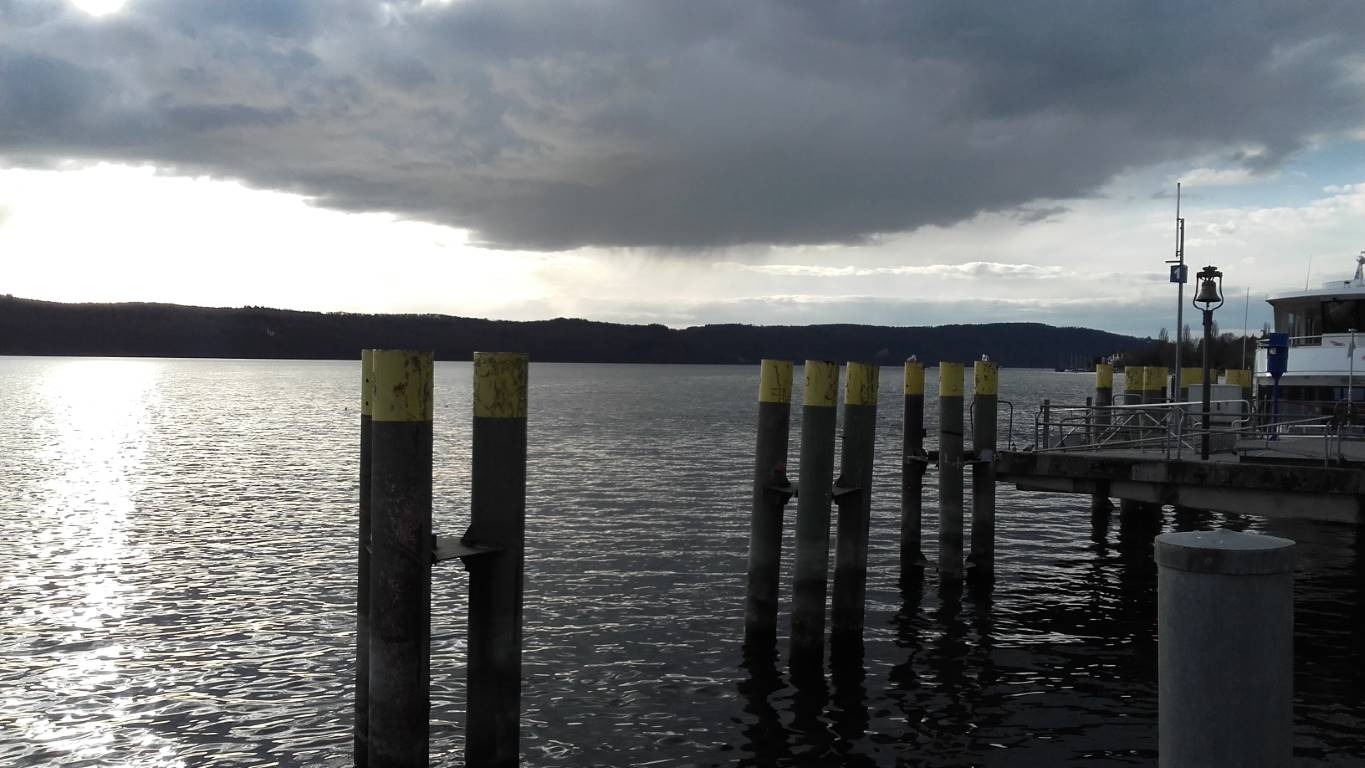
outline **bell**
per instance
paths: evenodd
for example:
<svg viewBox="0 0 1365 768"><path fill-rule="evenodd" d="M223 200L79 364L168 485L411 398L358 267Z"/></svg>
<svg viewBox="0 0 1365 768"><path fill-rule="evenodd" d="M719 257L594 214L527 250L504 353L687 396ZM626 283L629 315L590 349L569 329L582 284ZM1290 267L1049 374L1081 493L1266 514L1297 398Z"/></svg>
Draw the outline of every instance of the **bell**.
<svg viewBox="0 0 1365 768"><path fill-rule="evenodd" d="M1202 277L1198 292L1193 301L1197 303L1215 304L1221 301L1215 281L1212 277Z"/></svg>

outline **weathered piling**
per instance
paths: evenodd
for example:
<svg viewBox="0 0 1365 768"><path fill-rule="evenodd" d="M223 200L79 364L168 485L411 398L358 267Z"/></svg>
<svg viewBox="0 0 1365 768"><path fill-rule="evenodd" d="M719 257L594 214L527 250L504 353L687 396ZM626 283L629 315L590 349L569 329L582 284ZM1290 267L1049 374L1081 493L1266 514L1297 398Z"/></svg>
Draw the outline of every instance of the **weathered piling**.
<svg viewBox="0 0 1365 768"><path fill-rule="evenodd" d="M1158 566L1159 763L1162 767L1223 765L1253 768L1287 766L1292 763L1293 721L1293 541L1269 536L1217 530L1165 534L1155 537L1155 559Z"/></svg>
<svg viewBox="0 0 1365 768"><path fill-rule="evenodd" d="M1162 366L1147 366L1144 373L1145 397L1144 402L1153 403L1161 403L1168 402L1168 394L1167 390L1168 380L1168 369Z"/></svg>
<svg viewBox="0 0 1365 768"><path fill-rule="evenodd" d="M364 349L361 353L361 394L358 520L358 533L356 638L353 761L356 768L365 768L368 764L370 636L370 532L372 437L371 433L372 415L373 377L372 349Z"/></svg>
<svg viewBox="0 0 1365 768"><path fill-rule="evenodd" d="M519 746L526 492L528 359L524 353L474 353L474 367L470 526L463 538L464 544L498 550L492 554L465 560L470 574L469 592L466 743L465 764L473 768L513 767L519 763Z"/></svg>
<svg viewBox="0 0 1365 768"><path fill-rule="evenodd" d="M961 578L963 574L963 399L964 372L962 363L940 362L939 369L939 550L939 568L941 577L949 579Z"/></svg>
<svg viewBox="0 0 1365 768"><path fill-rule="evenodd" d="M1145 385L1145 368L1141 366L1131 366L1124 367L1124 379L1123 404L1137 404L1142 402Z"/></svg>
<svg viewBox="0 0 1365 768"><path fill-rule="evenodd" d="M1240 387L1241 391L1240 395L1241 399L1250 402L1252 399L1252 371L1247 369L1228 369L1225 374L1225 383L1231 385L1235 385Z"/></svg>
<svg viewBox="0 0 1365 768"><path fill-rule="evenodd" d="M995 476L993 463L997 434L998 365L988 361L977 361L974 365L973 430L972 495L973 503L970 561L973 575L988 578L994 571L995 502Z"/></svg>
<svg viewBox="0 0 1365 768"><path fill-rule="evenodd" d="M791 362L765 359L760 362L757 435L747 579L744 646L746 653L771 653L776 643L780 555L784 508L793 493L785 471L788 450L793 366Z"/></svg>
<svg viewBox="0 0 1365 768"><path fill-rule="evenodd" d="M1111 421L1111 415L1107 408L1113 405L1113 365L1099 362L1096 366L1096 383L1094 403L1097 408L1094 414L1094 441L1104 440ZM1112 506L1106 491L1092 494L1091 511L1097 514L1109 512Z"/></svg>
<svg viewBox="0 0 1365 768"><path fill-rule="evenodd" d="M875 438L880 367L870 363L849 362L846 374L843 435L840 478L833 489L838 510L836 556L831 614L831 634L838 637L860 637L863 629Z"/></svg>
<svg viewBox="0 0 1365 768"><path fill-rule="evenodd" d="M370 567L370 665L368 679L368 765L374 768L414 768L428 764L429 667L431 538L433 371L431 352L376 350L372 353L374 395L372 402L371 444Z"/></svg>
<svg viewBox="0 0 1365 768"><path fill-rule="evenodd" d="M792 666L818 666L823 658L823 650L829 555L829 536L832 474L834 465L834 440L837 416L838 366L834 362L807 360L804 367L804 391L798 488L799 492L795 539L791 649Z"/></svg>
<svg viewBox="0 0 1365 768"><path fill-rule="evenodd" d="M924 366L913 358L904 362L904 405L903 422L900 551L901 576L903 580L914 570L922 569L926 562L922 545L922 497L923 479L928 459L923 447L924 429Z"/></svg>
<svg viewBox="0 0 1365 768"><path fill-rule="evenodd" d="M1181 402L1189 402L1189 397L1190 387L1202 384L1202 368L1194 367L1182 367L1179 372L1179 398Z"/></svg>
<svg viewBox="0 0 1365 768"><path fill-rule="evenodd" d="M1040 439L1040 448L1047 449L1051 447L1051 408L1050 399L1045 398L1042 402L1041 407L1041 411L1042 433Z"/></svg>

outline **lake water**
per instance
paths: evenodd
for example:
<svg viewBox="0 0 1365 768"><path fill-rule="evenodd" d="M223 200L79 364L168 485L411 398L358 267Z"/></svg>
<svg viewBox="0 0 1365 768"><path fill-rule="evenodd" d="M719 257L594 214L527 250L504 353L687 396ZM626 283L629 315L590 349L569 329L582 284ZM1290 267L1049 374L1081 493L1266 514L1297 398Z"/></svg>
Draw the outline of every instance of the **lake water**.
<svg viewBox="0 0 1365 768"><path fill-rule="evenodd" d="M1156 707L1154 522L1091 523L1087 498L1022 493L1000 485L996 584L992 593L941 587L934 573L901 588L897 561L900 368L883 369L864 655L817 682L794 685L783 665L746 669L740 652L758 367L531 365L523 751L531 766L966 765L1155 764ZM0 762L8 766L344 766L350 760L359 363L0 358L0 536L6 555L0 587ZM1224 526L1285 536L1300 542L1296 613L1296 751L1305 766L1358 765L1365 759L1365 576L1355 527L1166 512L1163 529ZM432 764L460 765L464 698L464 571L448 562L433 571ZM471 372L469 364L441 363L436 369L435 528L459 535L467 522ZM1094 382L1086 375L1004 370L1000 396L1016 403L1016 443L1027 444L1038 399L1080 403ZM926 476L926 555L936 554L933 471ZM782 651L789 624L790 516L783 567ZM798 462L799 414L795 413L789 464ZM932 445L936 405L931 393L926 408Z"/></svg>

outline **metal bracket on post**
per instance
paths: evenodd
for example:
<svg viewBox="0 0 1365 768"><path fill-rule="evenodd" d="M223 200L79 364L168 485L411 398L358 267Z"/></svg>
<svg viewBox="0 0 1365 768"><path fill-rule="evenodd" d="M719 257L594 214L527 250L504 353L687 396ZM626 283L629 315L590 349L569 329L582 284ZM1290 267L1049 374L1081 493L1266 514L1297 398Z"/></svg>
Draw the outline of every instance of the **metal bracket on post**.
<svg viewBox="0 0 1365 768"><path fill-rule="evenodd" d="M503 547L479 545L467 542L461 537L433 535L433 563L438 563L457 558L462 559L468 566L468 559L499 553L503 551Z"/></svg>
<svg viewBox="0 0 1365 768"><path fill-rule="evenodd" d="M903 466L913 471L922 476L927 472L930 461L930 457L928 453L921 450L916 455L907 456L904 460Z"/></svg>

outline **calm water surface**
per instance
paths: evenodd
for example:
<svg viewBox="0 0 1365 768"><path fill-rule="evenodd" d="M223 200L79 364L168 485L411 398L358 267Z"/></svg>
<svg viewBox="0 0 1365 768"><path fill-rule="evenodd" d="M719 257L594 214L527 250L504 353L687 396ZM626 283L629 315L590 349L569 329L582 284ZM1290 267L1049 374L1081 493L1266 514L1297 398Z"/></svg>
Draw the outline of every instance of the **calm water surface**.
<svg viewBox="0 0 1365 768"><path fill-rule="evenodd" d="M900 418L899 369L883 369L865 643L819 680L794 682L783 664L744 666L740 648L756 389L755 367L532 365L523 749L526 765L969 765L1156 764L1155 574L1149 540L1158 531L1222 526L1284 535L1300 542L1296 619L1296 750L1303 766L1360 765L1365 758L1365 581L1354 527L1167 512L1164 521L1091 521L1086 497L1044 496L999 487L997 582L991 593L941 587L934 573L901 586L897 558ZM352 682L358 363L0 358L0 537L7 555L0 591L0 766L348 766ZM464 700L462 569L443 563L433 574L433 765L459 766ZM436 529L458 535L467 523L471 367L453 363L437 365L435 500ZM1080 402L1093 384L1090 376L1007 370L1001 376L1001 396L1016 403L1016 443L1026 445L1037 400ZM926 544L934 555L933 472L926 495ZM783 581L790 584L790 524ZM790 464L798 462L796 418Z"/></svg>

